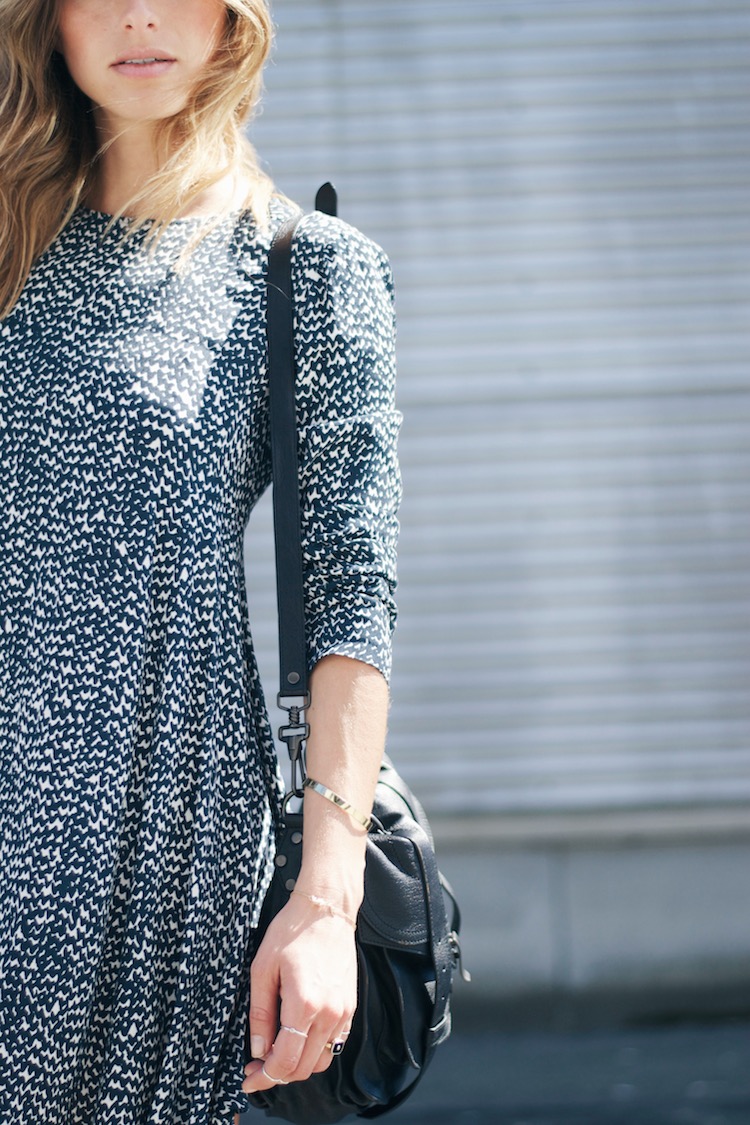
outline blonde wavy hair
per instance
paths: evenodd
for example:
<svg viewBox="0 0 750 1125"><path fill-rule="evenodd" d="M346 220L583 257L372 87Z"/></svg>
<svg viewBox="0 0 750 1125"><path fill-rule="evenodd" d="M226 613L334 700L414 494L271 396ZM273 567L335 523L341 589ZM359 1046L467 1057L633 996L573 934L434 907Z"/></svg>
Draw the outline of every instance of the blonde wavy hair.
<svg viewBox="0 0 750 1125"><path fill-rule="evenodd" d="M35 260L50 245L85 198L94 181L99 155L90 101L75 85L57 48L57 0L0 0L0 318L7 316L17 302ZM171 154L161 168L113 217L113 222L126 211L135 218L127 227L126 237L149 223L148 241L155 242L171 220L179 216L199 194L230 172L244 176L250 185L244 204L262 226L267 221L269 200L275 193L273 183L260 168L257 154L243 132L262 90L262 70L272 44L273 27L266 0L225 0L226 24L218 50L210 60L183 111L158 123L155 140L160 150ZM200 238L220 220L222 213L201 225ZM228 202L223 213L234 209Z"/></svg>

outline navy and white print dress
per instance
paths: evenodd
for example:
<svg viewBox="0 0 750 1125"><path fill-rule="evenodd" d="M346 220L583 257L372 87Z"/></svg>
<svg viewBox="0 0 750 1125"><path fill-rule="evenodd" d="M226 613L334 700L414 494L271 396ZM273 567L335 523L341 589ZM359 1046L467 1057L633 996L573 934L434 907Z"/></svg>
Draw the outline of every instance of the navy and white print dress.
<svg viewBox="0 0 750 1125"><path fill-rule="evenodd" d="M177 220L149 258L142 231L123 244L123 219L105 235L108 216L81 208L37 263L14 310L0 327L0 1122L24 1125L231 1125L233 1113L248 1108L241 1086L253 924L270 875L281 780L248 629L242 540L251 510L270 479L265 327L265 276L270 238L291 208L275 199L268 233L244 214L228 217L198 247L186 272L173 266L201 220ZM330 653L349 655L390 673L399 481L395 450L400 418L394 403L393 292L389 264L379 247L342 221L312 213L300 225L294 251L299 444L310 665Z"/></svg>

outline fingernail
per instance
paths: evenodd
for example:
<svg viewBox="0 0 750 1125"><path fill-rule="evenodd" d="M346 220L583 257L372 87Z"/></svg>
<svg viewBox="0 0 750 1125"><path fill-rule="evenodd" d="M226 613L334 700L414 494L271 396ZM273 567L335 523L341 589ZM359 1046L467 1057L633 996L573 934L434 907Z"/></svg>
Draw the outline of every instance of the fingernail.
<svg viewBox="0 0 750 1125"><path fill-rule="evenodd" d="M251 1051L254 1058L259 1059L264 1059L266 1054L266 1049L264 1039L259 1036L251 1036Z"/></svg>

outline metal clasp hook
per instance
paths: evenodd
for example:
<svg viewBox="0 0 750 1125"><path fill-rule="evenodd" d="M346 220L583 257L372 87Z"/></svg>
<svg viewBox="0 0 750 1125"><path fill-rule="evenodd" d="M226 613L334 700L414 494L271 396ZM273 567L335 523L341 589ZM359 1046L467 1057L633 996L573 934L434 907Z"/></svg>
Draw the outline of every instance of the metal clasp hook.
<svg viewBox="0 0 750 1125"><path fill-rule="evenodd" d="M278 706L288 712L288 723L278 729L278 738L286 743L291 764L291 794L301 799L304 795L302 789L306 776L304 753L304 743L309 736L310 726L301 719L301 713L310 705L310 693L308 692L301 696L291 697L278 696Z"/></svg>

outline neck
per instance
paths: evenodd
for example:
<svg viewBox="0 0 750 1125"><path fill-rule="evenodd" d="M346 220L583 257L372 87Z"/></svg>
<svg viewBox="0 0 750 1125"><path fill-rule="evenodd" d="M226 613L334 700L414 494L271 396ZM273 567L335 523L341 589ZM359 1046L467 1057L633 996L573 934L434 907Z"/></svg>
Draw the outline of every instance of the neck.
<svg viewBox="0 0 750 1125"><path fill-rule="evenodd" d="M152 125L147 122L130 125L116 133L106 128L104 122L97 120L98 143L108 145L97 163L96 179L86 198L86 205L108 214L115 214L135 195L142 189L150 178L160 170L163 160L157 149ZM216 214L229 202L240 206L244 196L243 185L237 183L233 174L229 173L197 196L179 217ZM125 215L131 213L126 207Z"/></svg>
<svg viewBox="0 0 750 1125"><path fill-rule="evenodd" d="M126 130L114 133L102 127L102 123L97 120L97 132L100 145L107 145L97 163L96 178L86 202L96 209L109 213L116 213L142 188L150 177L158 171L159 161L154 142L153 131L148 124L130 126Z"/></svg>

